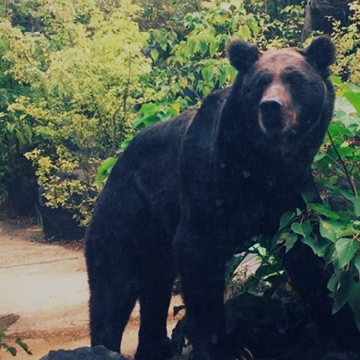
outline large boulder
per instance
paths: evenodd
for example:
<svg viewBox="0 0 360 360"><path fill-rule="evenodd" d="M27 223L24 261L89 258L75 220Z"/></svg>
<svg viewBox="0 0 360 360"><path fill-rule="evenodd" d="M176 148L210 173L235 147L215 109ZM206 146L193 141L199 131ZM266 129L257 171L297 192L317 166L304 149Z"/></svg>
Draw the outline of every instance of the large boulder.
<svg viewBox="0 0 360 360"><path fill-rule="evenodd" d="M91 347L83 347L72 350L63 350L51 351L46 355L39 360L129 360L118 353L111 351L102 346Z"/></svg>

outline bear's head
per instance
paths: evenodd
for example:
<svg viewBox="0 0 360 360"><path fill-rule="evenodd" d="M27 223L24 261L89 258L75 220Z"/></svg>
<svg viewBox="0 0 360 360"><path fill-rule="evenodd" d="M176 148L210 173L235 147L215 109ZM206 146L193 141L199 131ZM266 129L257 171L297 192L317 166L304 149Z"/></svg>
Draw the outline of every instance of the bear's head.
<svg viewBox="0 0 360 360"><path fill-rule="evenodd" d="M257 47L241 41L232 41L228 51L231 64L238 70L238 75L232 89L231 100L232 117L236 116L242 123L240 127L251 145L268 153L276 153L285 157L297 156L300 152L304 152L312 158L320 146L333 113L334 97L333 87L328 79L329 73L329 66L333 63L335 55L335 47L327 36L319 36L304 50L289 48L260 52Z"/></svg>

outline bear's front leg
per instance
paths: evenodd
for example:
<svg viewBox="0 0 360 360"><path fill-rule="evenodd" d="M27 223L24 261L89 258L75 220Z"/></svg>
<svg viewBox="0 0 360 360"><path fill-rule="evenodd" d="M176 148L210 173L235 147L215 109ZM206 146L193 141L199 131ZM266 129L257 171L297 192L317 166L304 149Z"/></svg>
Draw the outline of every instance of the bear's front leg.
<svg viewBox="0 0 360 360"><path fill-rule="evenodd" d="M181 279L182 292L186 310L186 320L188 336L193 346L194 360L234 360L236 357L232 355L235 349L228 341L226 333L224 310L224 267L225 261L222 255L223 250L217 244L210 231L203 230L200 235L195 229L180 225L177 233L174 246L178 269Z"/></svg>

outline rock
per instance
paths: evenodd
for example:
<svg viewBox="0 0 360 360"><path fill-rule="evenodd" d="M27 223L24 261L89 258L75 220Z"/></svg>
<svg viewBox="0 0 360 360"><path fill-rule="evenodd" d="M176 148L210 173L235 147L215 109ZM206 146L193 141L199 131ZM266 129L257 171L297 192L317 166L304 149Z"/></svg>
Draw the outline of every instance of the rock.
<svg viewBox="0 0 360 360"><path fill-rule="evenodd" d="M303 307L299 304L274 298L269 294L266 293L262 296L255 296L248 293L244 293L236 296L226 302L225 307L227 326L230 336L236 344L241 344L250 350L254 355L256 359L259 358L271 359L283 356L293 350L299 344L309 343L311 337L307 332L308 318Z"/></svg>
<svg viewBox="0 0 360 360"><path fill-rule="evenodd" d="M349 352L332 352L328 354L321 360L358 360L360 355L359 353Z"/></svg>
<svg viewBox="0 0 360 360"><path fill-rule="evenodd" d="M102 346L91 347L82 347L77 349L71 350L63 350L51 351L46 355L39 360L129 360L118 353L111 351Z"/></svg>

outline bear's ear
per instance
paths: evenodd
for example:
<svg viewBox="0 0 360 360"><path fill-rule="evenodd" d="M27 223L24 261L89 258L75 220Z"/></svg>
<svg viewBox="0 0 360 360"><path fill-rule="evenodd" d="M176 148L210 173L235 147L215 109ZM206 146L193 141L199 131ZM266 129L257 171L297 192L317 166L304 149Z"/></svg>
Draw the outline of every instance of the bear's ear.
<svg viewBox="0 0 360 360"><path fill-rule="evenodd" d="M241 72L245 72L259 59L260 55L258 48L255 46L245 42L237 40L232 40L228 48L228 54L230 61L231 65Z"/></svg>
<svg viewBox="0 0 360 360"><path fill-rule="evenodd" d="M336 53L335 47L328 36L324 35L318 37L314 39L310 45L305 49L304 53L309 62L316 66L319 71L327 70L327 67L334 63L335 59L335 51Z"/></svg>

